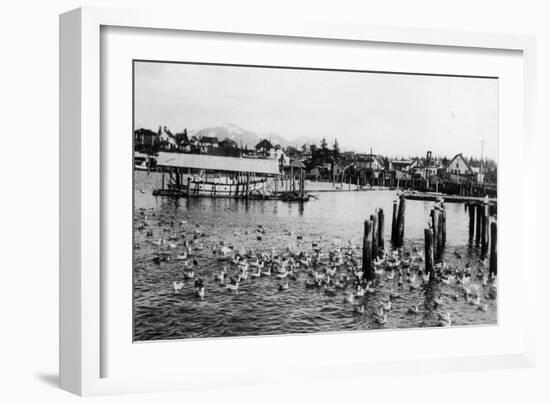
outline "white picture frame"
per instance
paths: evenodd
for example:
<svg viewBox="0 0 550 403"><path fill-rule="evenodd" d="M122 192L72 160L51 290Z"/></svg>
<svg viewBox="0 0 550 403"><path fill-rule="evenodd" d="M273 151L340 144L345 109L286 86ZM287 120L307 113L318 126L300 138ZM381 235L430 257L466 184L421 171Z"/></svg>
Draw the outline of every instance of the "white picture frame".
<svg viewBox="0 0 550 403"><path fill-rule="evenodd" d="M199 376L183 376L186 362L179 363L182 370L156 376L104 376L105 341L102 331L102 317L108 314L102 289L102 266L105 260L101 224L105 190L102 178L106 175L100 134L102 130L101 91L101 30L105 27L127 27L145 29L192 31L196 33L218 33L255 36L260 39L273 37L300 38L376 43L474 50L481 53L495 50L520 52L522 61L523 109L523 133L517 135L523 146L521 161L528 161L534 154L535 41L533 37L516 35L342 25L323 22L296 24L261 19L221 21L192 18L187 20L180 15L148 10L114 10L98 8L81 8L61 15L60 20L60 384L63 389L81 395L90 395L178 389L236 384L243 385L276 380L292 382L295 377L318 380L340 378L386 373L391 374L534 366L535 321L534 316L535 285L527 282L521 290L525 315L522 322L514 325L524 338L522 344L500 353L428 357L403 360L392 358L385 361L369 362L360 357L347 363L295 363L269 370L270 364L266 362L264 372L245 375L222 368L209 379ZM515 217L523 223L518 232L522 236L527 233L535 234L535 210L523 207ZM523 278L535 277L537 268L533 258L526 258L521 268ZM525 187L535 187L535 174L523 179ZM284 336L276 339L278 346L290 343ZM262 350L261 342L256 339L247 341ZM518 247L518 252L528 249L525 239ZM357 333L352 336L356 342L363 334ZM164 349L175 348L175 343L168 343ZM508 178L499 177L499 186ZM510 226L502 231L513 231Z"/></svg>

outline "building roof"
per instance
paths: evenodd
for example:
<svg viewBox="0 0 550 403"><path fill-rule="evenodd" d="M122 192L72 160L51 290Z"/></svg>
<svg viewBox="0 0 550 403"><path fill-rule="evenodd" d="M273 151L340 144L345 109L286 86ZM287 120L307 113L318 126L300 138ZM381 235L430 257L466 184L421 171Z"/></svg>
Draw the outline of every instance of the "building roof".
<svg viewBox="0 0 550 403"><path fill-rule="evenodd" d="M383 156L372 154L358 154L357 157L357 161L375 162L376 161L379 165L384 166Z"/></svg>
<svg viewBox="0 0 550 403"><path fill-rule="evenodd" d="M164 134L170 138L173 139L175 139L175 135L165 126L161 128L160 131L159 135L163 136L162 135Z"/></svg>
<svg viewBox="0 0 550 403"><path fill-rule="evenodd" d="M197 169L203 169L219 171L240 172L249 172L263 174L271 174L275 175L279 174L279 165L277 159L242 158L238 157L229 157L212 155L198 154L179 153L159 152L157 159L157 166L162 167L188 168Z"/></svg>
<svg viewBox="0 0 550 403"><path fill-rule="evenodd" d="M219 142L219 143L221 146L238 148L238 146L237 142L229 138L226 138Z"/></svg>
<svg viewBox="0 0 550 403"><path fill-rule="evenodd" d="M158 133L152 131L148 129L142 128L135 130L135 134L147 136L158 136Z"/></svg>
<svg viewBox="0 0 550 403"><path fill-rule="evenodd" d="M415 161L411 160L392 160L391 163L395 165L409 165L413 163Z"/></svg>
<svg viewBox="0 0 550 403"><path fill-rule="evenodd" d="M144 153L138 152L134 152L134 158L149 158L149 155Z"/></svg>
<svg viewBox="0 0 550 403"><path fill-rule="evenodd" d="M255 149L264 148L268 150L273 148L273 146L269 140L265 139L262 139L257 145L256 143Z"/></svg>
<svg viewBox="0 0 550 403"><path fill-rule="evenodd" d="M297 168L301 169L305 168L304 164L298 159L292 159L289 164L288 166L295 168Z"/></svg>
<svg viewBox="0 0 550 403"><path fill-rule="evenodd" d="M458 158L461 158L464 162L469 171L473 173L472 167L470 165L467 160L463 157L462 153L458 153L450 160L447 166L448 167L450 167L454 161Z"/></svg>
<svg viewBox="0 0 550 403"><path fill-rule="evenodd" d="M203 143L217 144L219 142L217 137L206 136L202 136L200 139L200 142Z"/></svg>

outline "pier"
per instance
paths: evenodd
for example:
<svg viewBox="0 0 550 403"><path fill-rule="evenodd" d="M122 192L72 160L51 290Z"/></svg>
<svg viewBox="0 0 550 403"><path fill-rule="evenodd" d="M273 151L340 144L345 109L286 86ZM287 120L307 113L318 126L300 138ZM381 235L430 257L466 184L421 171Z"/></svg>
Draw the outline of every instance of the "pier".
<svg viewBox="0 0 550 403"><path fill-rule="evenodd" d="M450 195L439 193L424 192L408 191L403 192L403 197L410 200L431 201L436 201L443 196L446 202L453 203L481 202L487 200L492 204L497 204L497 198L490 198L470 196Z"/></svg>

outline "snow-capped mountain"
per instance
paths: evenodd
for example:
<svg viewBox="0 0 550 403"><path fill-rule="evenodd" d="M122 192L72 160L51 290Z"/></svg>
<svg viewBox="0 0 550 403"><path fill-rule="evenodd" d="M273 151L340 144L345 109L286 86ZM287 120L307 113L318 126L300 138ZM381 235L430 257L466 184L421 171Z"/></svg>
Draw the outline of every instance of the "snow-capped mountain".
<svg viewBox="0 0 550 403"><path fill-rule="evenodd" d="M226 138L228 138L234 141L242 147L246 146L251 149L263 139L267 139L274 144L278 144L283 147L292 146L297 148L301 148L303 144L318 144L320 140L307 136L301 136L294 140L289 141L282 136L274 133L258 134L231 123L227 123L222 125L200 129L193 133L195 136L200 137L205 136L218 138L220 141Z"/></svg>
<svg viewBox="0 0 550 403"><path fill-rule="evenodd" d="M236 142L241 147L247 146L250 148L255 146L260 140L259 136L253 132L242 128L236 125L230 123L223 125L205 128L198 130L195 134L198 138L205 136L218 138L220 141L226 138L228 138Z"/></svg>

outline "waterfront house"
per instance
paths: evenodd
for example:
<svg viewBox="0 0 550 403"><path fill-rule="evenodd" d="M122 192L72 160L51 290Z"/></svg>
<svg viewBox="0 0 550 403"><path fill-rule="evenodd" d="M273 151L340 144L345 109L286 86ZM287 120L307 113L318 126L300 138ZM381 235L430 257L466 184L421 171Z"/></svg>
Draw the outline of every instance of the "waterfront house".
<svg viewBox="0 0 550 403"><path fill-rule="evenodd" d="M286 155L289 158L293 159L297 158L300 159L302 158L302 154L297 148L290 146L289 146L284 150Z"/></svg>
<svg viewBox="0 0 550 403"><path fill-rule="evenodd" d="M271 150L269 155L271 159L272 158L276 159L281 167L287 166L289 165L291 160L286 154L280 147L276 147L272 149Z"/></svg>
<svg viewBox="0 0 550 403"><path fill-rule="evenodd" d="M265 139L263 139L257 144L256 144L255 148L257 155L264 156L269 156L271 151L274 147L269 140Z"/></svg>
<svg viewBox="0 0 550 403"><path fill-rule="evenodd" d="M479 165L477 166L470 165L477 183L483 183L487 181L488 181L488 175L490 171L486 166L479 163Z"/></svg>
<svg viewBox="0 0 550 403"><path fill-rule="evenodd" d="M306 175L308 179L315 180L319 180L321 175L319 167L315 166L316 167L313 167L308 170Z"/></svg>
<svg viewBox="0 0 550 403"><path fill-rule="evenodd" d="M463 156L461 152L453 157L447 166L446 171L448 173L463 176L470 176L474 175L474 172L469 164Z"/></svg>
<svg viewBox="0 0 550 403"><path fill-rule="evenodd" d="M404 172L409 172L413 170L418 164L418 159L413 159L415 160L394 160L390 161L389 168L391 170L396 170Z"/></svg>
<svg viewBox="0 0 550 403"><path fill-rule="evenodd" d="M184 129L182 132L178 133L175 134L175 139L177 144L180 149L182 149L188 145L189 141L188 135L187 133L187 129Z"/></svg>
<svg viewBox="0 0 550 403"><path fill-rule="evenodd" d="M198 141L199 149L200 147L201 152L207 152L209 148L218 148L219 146L219 142L217 138L217 137L206 136L202 136Z"/></svg>
<svg viewBox="0 0 550 403"><path fill-rule="evenodd" d="M165 126L160 126L158 131L158 135L161 149L166 150L174 150L178 149L178 146L175 135Z"/></svg>
<svg viewBox="0 0 550 403"><path fill-rule="evenodd" d="M219 142L219 147L225 149L237 149L239 148L237 143L233 140L228 138L226 138Z"/></svg>
<svg viewBox="0 0 550 403"><path fill-rule="evenodd" d="M373 171L379 171L384 169L384 160L382 156L371 154L358 154L356 158L356 168L360 170L363 169L369 169Z"/></svg>
<svg viewBox="0 0 550 403"><path fill-rule="evenodd" d="M158 134L148 129L141 128L134 131L134 140L135 146L141 146L150 147L154 146L159 143L159 139Z"/></svg>

